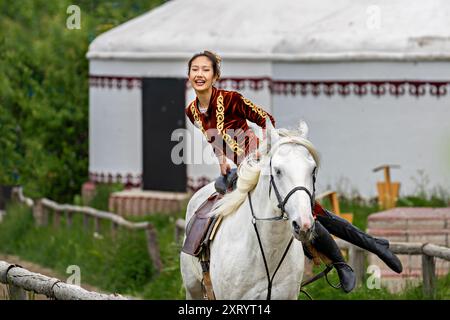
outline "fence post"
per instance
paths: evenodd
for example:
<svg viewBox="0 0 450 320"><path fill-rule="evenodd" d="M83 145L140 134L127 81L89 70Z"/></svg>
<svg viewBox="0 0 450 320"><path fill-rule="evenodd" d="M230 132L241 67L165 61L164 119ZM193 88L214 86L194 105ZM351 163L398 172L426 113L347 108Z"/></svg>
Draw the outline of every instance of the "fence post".
<svg viewBox="0 0 450 320"><path fill-rule="evenodd" d="M113 221L112 220L111 229L111 235L112 239L116 240L115 239L117 238L118 224Z"/></svg>
<svg viewBox="0 0 450 320"><path fill-rule="evenodd" d="M364 251L357 247L353 245L350 246L349 255L349 264L351 265L354 270L355 275L356 279L356 286L359 286L363 284L365 275L365 255Z"/></svg>
<svg viewBox="0 0 450 320"><path fill-rule="evenodd" d="M20 187L18 185L17 187L13 187L11 194L11 200L13 201L20 202L19 192Z"/></svg>
<svg viewBox="0 0 450 320"><path fill-rule="evenodd" d="M66 211L67 222L67 226L70 230L73 224L73 212L69 210Z"/></svg>
<svg viewBox="0 0 450 320"><path fill-rule="evenodd" d="M160 252L157 237L156 232L152 224L148 223L146 230L147 242L147 248L150 256L156 269L158 274L162 271L162 264L160 256Z"/></svg>
<svg viewBox="0 0 450 320"><path fill-rule="evenodd" d="M94 231L98 234L100 234L100 218L96 217L94 219Z"/></svg>
<svg viewBox="0 0 450 320"><path fill-rule="evenodd" d="M89 229L89 217L85 212L83 215L83 222L84 230L87 232Z"/></svg>
<svg viewBox="0 0 450 320"><path fill-rule="evenodd" d="M436 283L435 270L435 262L434 257L423 254L422 257L422 265L423 287L423 291L425 295L426 296L434 299L435 295L435 287Z"/></svg>
<svg viewBox="0 0 450 320"><path fill-rule="evenodd" d="M45 221L46 219L45 215L44 207L42 203L42 199L37 199L33 207L33 215L35 220L35 224L38 226L42 226L45 225Z"/></svg>
<svg viewBox="0 0 450 320"><path fill-rule="evenodd" d="M60 219L61 211L58 209L54 209L53 212L54 215L53 220L53 224L55 228L59 228L60 224Z"/></svg>
<svg viewBox="0 0 450 320"><path fill-rule="evenodd" d="M11 284L8 284L9 298L11 300L28 300L27 293L25 290L19 287L15 286Z"/></svg>

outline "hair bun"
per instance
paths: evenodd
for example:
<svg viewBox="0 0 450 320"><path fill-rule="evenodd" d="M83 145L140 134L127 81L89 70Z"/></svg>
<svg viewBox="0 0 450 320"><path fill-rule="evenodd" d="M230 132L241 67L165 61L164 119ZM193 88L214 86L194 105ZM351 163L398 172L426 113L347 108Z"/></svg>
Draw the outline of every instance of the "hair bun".
<svg viewBox="0 0 450 320"><path fill-rule="evenodd" d="M215 54L215 56L217 60L218 64L221 64L222 58L217 54Z"/></svg>
<svg viewBox="0 0 450 320"><path fill-rule="evenodd" d="M214 52L209 50L205 50L205 53L208 53L212 55L216 58L217 63L220 64L222 60L222 59L219 55Z"/></svg>

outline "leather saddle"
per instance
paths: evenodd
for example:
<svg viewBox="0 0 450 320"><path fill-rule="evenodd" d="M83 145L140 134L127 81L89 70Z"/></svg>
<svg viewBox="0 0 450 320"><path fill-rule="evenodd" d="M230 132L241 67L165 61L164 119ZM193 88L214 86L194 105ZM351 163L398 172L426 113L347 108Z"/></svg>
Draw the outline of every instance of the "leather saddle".
<svg viewBox="0 0 450 320"><path fill-rule="evenodd" d="M195 213L190 219L186 227L186 238L182 250L185 253L199 258L200 253L205 249L213 238L218 227L221 221L221 217L208 217L208 215L212 210L215 203L224 196L216 191L202 203Z"/></svg>

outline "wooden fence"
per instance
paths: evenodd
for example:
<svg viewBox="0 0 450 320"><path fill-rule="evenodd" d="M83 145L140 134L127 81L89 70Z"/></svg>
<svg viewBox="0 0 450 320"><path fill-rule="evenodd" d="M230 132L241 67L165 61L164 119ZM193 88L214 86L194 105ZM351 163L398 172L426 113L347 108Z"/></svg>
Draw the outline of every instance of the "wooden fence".
<svg viewBox="0 0 450 320"><path fill-rule="evenodd" d="M450 261L450 248L428 243L390 242L390 249L394 254L422 255L422 271L423 291L426 296L431 297L435 297L436 286L435 257ZM367 251L360 248L340 239L336 239L338 246L342 249L347 249L349 252L349 263L354 269L358 284L361 284L364 280L365 272L365 263Z"/></svg>
<svg viewBox="0 0 450 320"><path fill-rule="evenodd" d="M163 267L161 262L159 244L155 227L149 222L141 222L137 223L128 221L116 214L99 210L89 207L64 204L59 204L46 198L35 200L25 197L21 187L13 189L14 196L21 202L32 208L35 221L38 226L45 226L49 224L50 216L53 215L53 225L60 228L61 222L61 217L65 216L68 229L72 227L74 214L81 214L83 217L83 225L86 230L89 230L90 220L94 221L94 229L97 234L101 233L100 220L111 221L111 234L113 239L116 239L117 231L120 227L130 230L145 230L147 242L146 244L149 255L157 272L160 273Z"/></svg>
<svg viewBox="0 0 450 320"><path fill-rule="evenodd" d="M390 250L396 254L422 255L422 268L423 290L425 295L429 297L435 297L436 287L435 259L436 257L450 261L450 248L439 246L429 243L390 242ZM363 282L366 274L365 267L366 255L368 252L352 244L341 239L336 239L337 244L341 250L348 250L348 256L349 264L353 267L357 281L357 285L361 285ZM184 234L186 223L184 219L177 219L176 224L175 238L178 244L179 243Z"/></svg>
<svg viewBox="0 0 450 320"><path fill-rule="evenodd" d="M51 278L40 274L31 272L17 265L11 264L4 261L0 261L0 282L8 286L9 290L9 299L14 300L27 300L27 291L44 295L50 299L63 300L129 300L127 298L117 294L113 294L109 295L85 290L79 286L68 284L55 278Z"/></svg>

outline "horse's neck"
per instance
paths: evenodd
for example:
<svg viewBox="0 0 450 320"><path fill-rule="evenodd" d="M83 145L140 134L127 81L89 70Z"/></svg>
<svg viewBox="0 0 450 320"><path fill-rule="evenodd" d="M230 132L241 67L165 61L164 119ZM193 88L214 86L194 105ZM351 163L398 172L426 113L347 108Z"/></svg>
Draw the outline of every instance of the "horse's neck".
<svg viewBox="0 0 450 320"><path fill-rule="evenodd" d="M280 246L284 245L288 242L292 235L288 222L283 220L273 221L257 221L257 227L261 237L265 250L269 251L272 250L280 250ZM256 187L251 193L251 197L254 213L257 218L269 218L274 217L280 214L275 212L272 204L269 198L269 184L261 180ZM247 198L246 203L249 209L248 199ZM254 226L250 227L254 230ZM257 241L256 236L254 241Z"/></svg>

